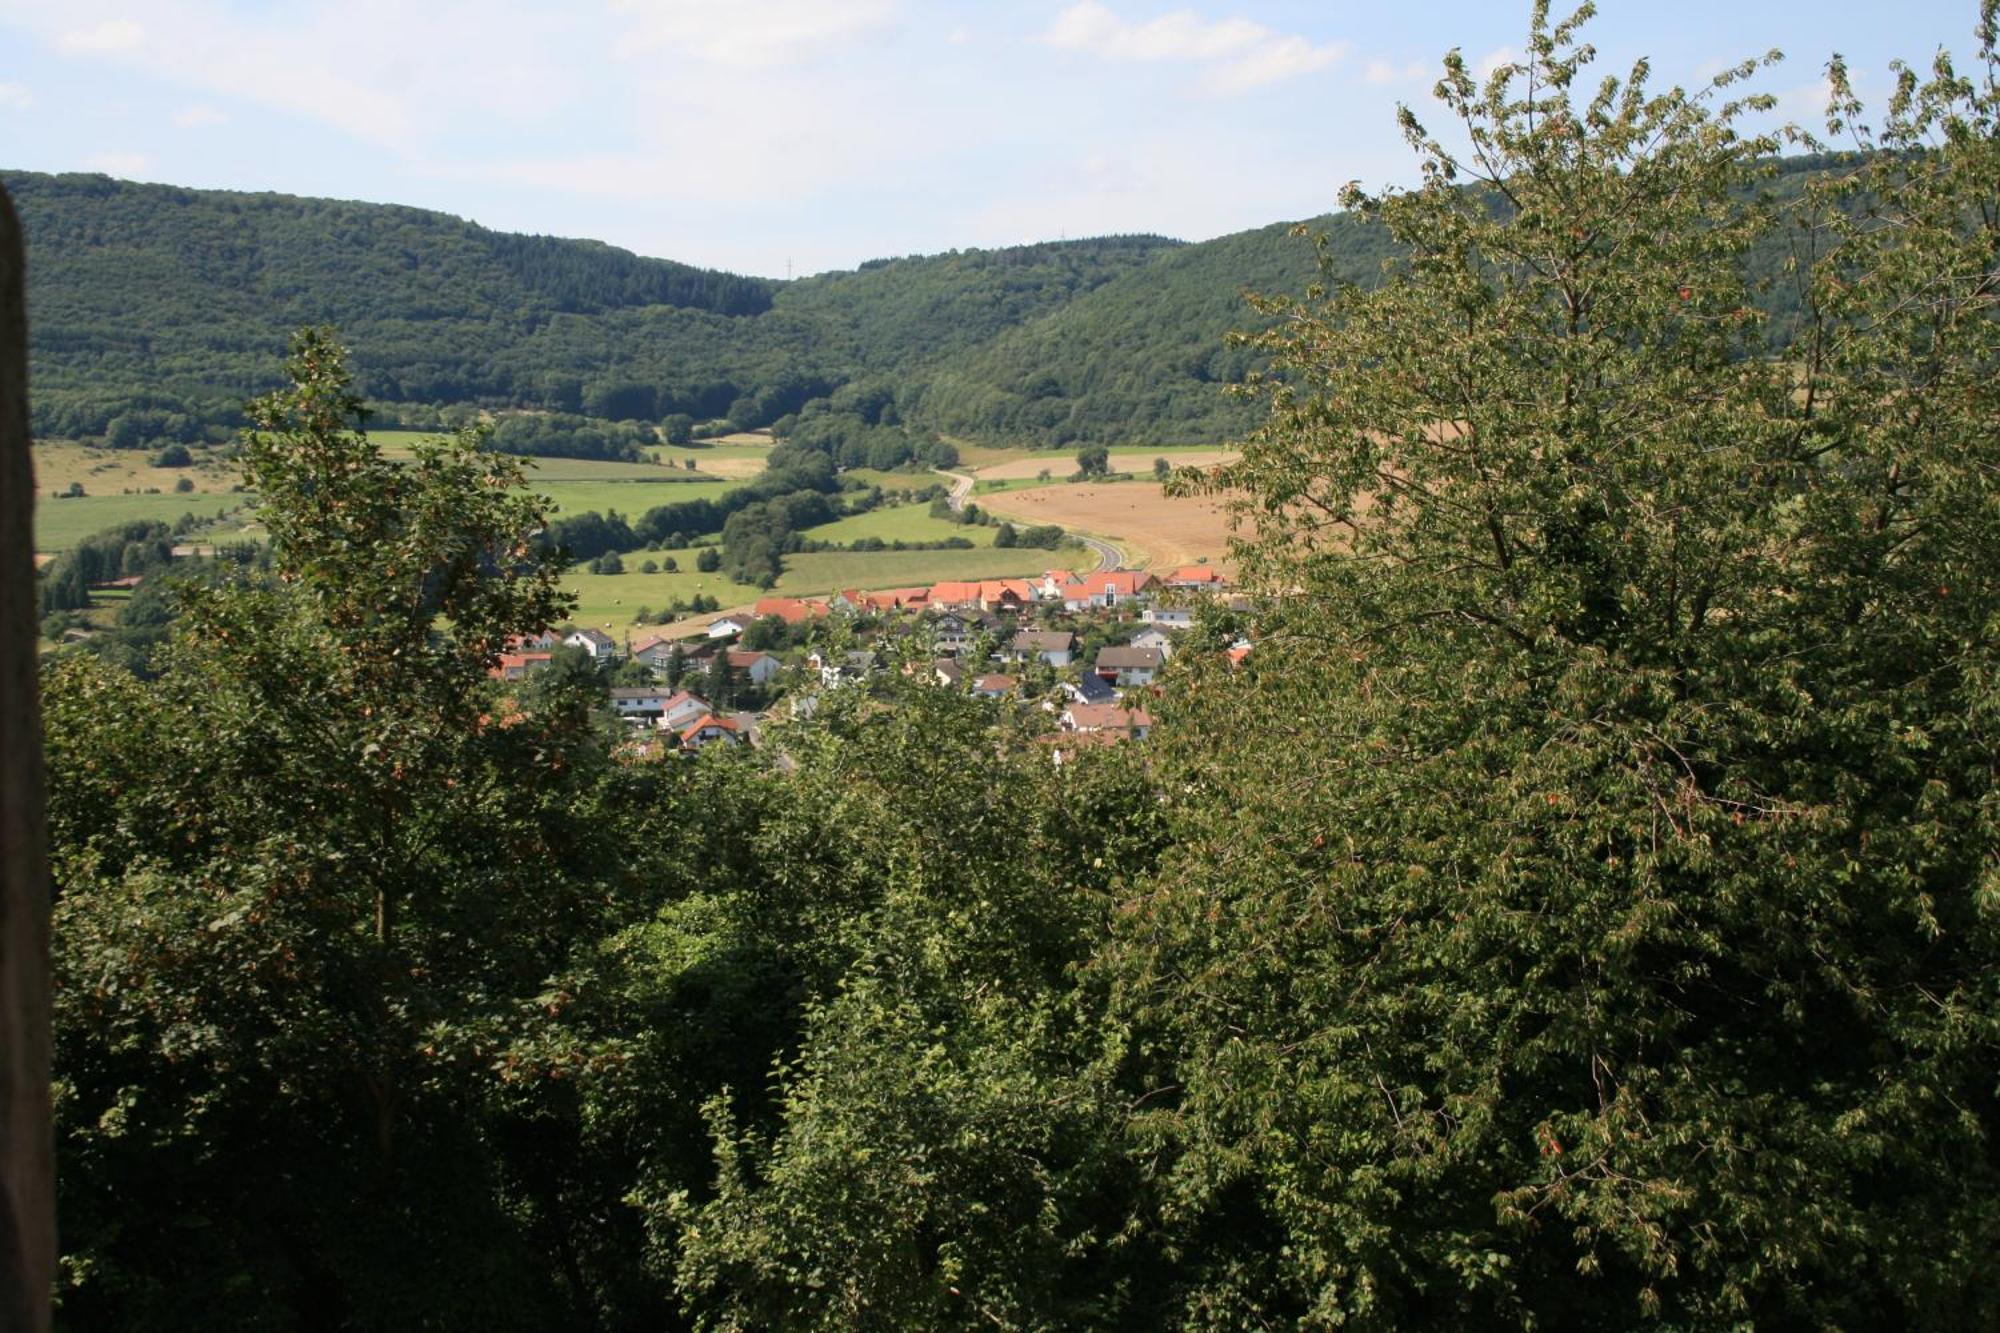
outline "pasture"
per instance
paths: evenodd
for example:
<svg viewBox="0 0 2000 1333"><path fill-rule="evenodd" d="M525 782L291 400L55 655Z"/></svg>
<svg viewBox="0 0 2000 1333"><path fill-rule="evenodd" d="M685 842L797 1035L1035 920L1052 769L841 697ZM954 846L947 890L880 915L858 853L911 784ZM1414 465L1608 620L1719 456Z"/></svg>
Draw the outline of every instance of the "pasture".
<svg viewBox="0 0 2000 1333"><path fill-rule="evenodd" d="M614 510L632 520L655 506L690 501L700 498L715 499L743 483L713 478L690 480L605 480L547 481L538 473L530 473L529 489L550 498L553 517L564 517L590 511L603 512Z"/></svg>
<svg viewBox="0 0 2000 1333"><path fill-rule="evenodd" d="M850 516L805 531L800 535L813 539L847 544L867 538L878 538L883 541L928 542L960 537L982 547L992 546L995 529L976 525L962 525L930 516L927 503L880 507L862 514Z"/></svg>
<svg viewBox="0 0 2000 1333"><path fill-rule="evenodd" d="M248 503L253 498L245 494L224 492L148 495L87 495L79 498L51 499L45 487L37 497L34 524L35 547L38 552L53 553L68 549L96 532L132 521L157 521L171 524L188 512L209 519L225 510Z"/></svg>
<svg viewBox="0 0 2000 1333"><path fill-rule="evenodd" d="M849 587L874 590L925 585L943 581L989 578L1036 573L1074 558L1074 552L1018 548L1006 549L981 548L891 552L824 552L786 556L786 569L776 589L779 594L797 596L817 595Z"/></svg>
<svg viewBox="0 0 2000 1333"><path fill-rule="evenodd" d="M673 626L635 625L632 620L641 607L657 613L675 598L690 602L697 593L715 597L728 609L746 608L762 595L818 596L846 588L880 589L925 585L942 581L1039 573L1074 559L1074 552L1024 549L998 550L990 548L892 552L821 552L786 556L784 574L773 592L731 582L721 573L695 573L696 550L637 552L623 557L628 572L621 575L592 575L581 564L570 569L563 586L579 595L574 623L604 630L615 638L673 631ZM662 561L672 555L680 572L639 573L643 560Z"/></svg>
<svg viewBox="0 0 2000 1333"><path fill-rule="evenodd" d="M1226 565L1231 524L1221 502L1210 498L1168 498L1157 483L1148 481L1111 484L1061 484L1005 493L984 504L988 511L1021 524L1060 524L1063 528L1112 540L1127 552L1128 561L1136 567L1169 568L1204 560Z"/></svg>

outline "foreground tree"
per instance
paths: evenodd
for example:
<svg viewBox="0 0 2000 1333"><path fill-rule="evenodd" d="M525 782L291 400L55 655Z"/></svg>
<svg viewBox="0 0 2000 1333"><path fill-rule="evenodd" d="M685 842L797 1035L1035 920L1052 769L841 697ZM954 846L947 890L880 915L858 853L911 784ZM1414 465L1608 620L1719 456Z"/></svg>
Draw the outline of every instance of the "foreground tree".
<svg viewBox="0 0 2000 1333"><path fill-rule="evenodd" d="M1192 1326L1436 1327L1669 1325L1992 1327L1997 1307L1980 1267L2000 1243L1994 1069L2000 1054L1994 747L2000 437L1993 7L1981 28L1984 80L1907 76L1859 193L1781 217L1754 197L1755 164L1777 145L1732 128L1769 99L1729 100L1747 65L1694 94L1650 89L1645 67L1586 88L1590 49L1538 7L1526 57L1478 84L1455 54L1439 87L1464 154L1404 116L1427 183L1412 193L1350 198L1407 252L1378 289L1315 292L1258 342L1278 368L1271 421L1217 484L1246 492L1248 573L1276 599L1244 672L1195 672L1163 726L1168 792L1228 791L1227 802L1175 797L1177 844L1156 887L1116 920L1138 1150L1163 1166L1156 1224L1179 1254L1179 1317ZM1810 335L1795 360L1766 359L1742 274L1747 247L1780 225L1799 242Z"/></svg>
<svg viewBox="0 0 2000 1333"><path fill-rule="evenodd" d="M485 452L472 434L420 445L413 460L391 462L354 429L361 415L338 346L309 331L293 347L291 388L257 404L243 454L273 552L274 577L188 590L160 680L144 684L91 660L63 661L52 674L45 713L53 775L59 1106L65 1251L61 1320L73 1328L550 1327L588 1297L565 1287L538 1222L552 1207L524 1166L550 1150L516 1142L489 1068L522 1010L573 945L617 912L615 843L594 833L608 795L596 732L554 715L510 716L485 675L505 638L560 618L556 573L529 541L542 519L515 463Z"/></svg>

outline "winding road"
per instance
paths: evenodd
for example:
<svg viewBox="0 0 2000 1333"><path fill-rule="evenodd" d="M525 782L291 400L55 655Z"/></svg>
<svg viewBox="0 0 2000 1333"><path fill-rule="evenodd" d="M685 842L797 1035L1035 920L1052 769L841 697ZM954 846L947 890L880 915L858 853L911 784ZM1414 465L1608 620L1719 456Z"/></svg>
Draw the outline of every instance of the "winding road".
<svg viewBox="0 0 2000 1333"><path fill-rule="evenodd" d="M1122 567L1124 555L1120 548L1106 540L1072 531L1069 535L1089 549L1098 557L1098 570L1114 570ZM932 470L952 483L948 499L949 505L954 512L962 512L976 484L976 477L970 474L938 468ZM998 515L1001 511L993 509L989 502L988 509Z"/></svg>

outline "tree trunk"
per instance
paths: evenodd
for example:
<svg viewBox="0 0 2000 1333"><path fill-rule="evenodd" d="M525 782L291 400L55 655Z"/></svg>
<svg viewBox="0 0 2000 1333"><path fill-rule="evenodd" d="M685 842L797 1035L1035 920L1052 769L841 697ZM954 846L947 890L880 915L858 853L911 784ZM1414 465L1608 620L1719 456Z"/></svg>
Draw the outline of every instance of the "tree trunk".
<svg viewBox="0 0 2000 1333"><path fill-rule="evenodd" d="M9 197L0 188L0 1328L21 1333L46 1333L56 1253L50 1091L49 883L46 859L44 789L38 695L37 628L32 519L34 499L27 396L25 278L21 231Z"/></svg>

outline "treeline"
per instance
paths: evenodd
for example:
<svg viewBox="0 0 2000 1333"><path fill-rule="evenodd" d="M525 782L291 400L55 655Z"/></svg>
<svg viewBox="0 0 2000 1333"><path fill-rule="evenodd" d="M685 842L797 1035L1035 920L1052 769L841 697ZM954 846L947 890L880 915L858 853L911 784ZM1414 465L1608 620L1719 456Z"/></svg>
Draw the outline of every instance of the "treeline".
<svg viewBox="0 0 2000 1333"><path fill-rule="evenodd" d="M827 522L850 510L833 498L841 485L829 458L816 452L781 444L770 451L766 470L749 482L713 498L705 497L655 506L631 521L617 513L586 512L551 522L542 536L543 546L571 561L586 561L648 547L680 548L717 533L722 537L718 566L739 582L770 587L782 571L782 555L801 549L798 531Z"/></svg>
<svg viewBox="0 0 2000 1333"><path fill-rule="evenodd" d="M115 418L148 411L189 419L213 439L240 426L242 401L274 386L270 356L292 327L330 322L356 342L363 381L389 418L420 407L519 408L654 425L675 416L759 429L866 373L900 376L1067 302L1173 245L1158 238L1117 238L900 260L786 285L638 257L595 242L501 235L453 218L408 208L133 184L104 178L13 172L6 179L37 250L29 293L37 434L52 438L102 438Z"/></svg>
<svg viewBox="0 0 2000 1333"><path fill-rule="evenodd" d="M444 216L407 208L119 183L100 177L14 173L7 178L38 251L30 284L37 432L51 438L103 438L114 429L132 440L219 438L242 424L241 401L270 386L269 356L293 326L331 321L357 343L364 382L389 417L452 404L502 412L515 408L651 426L679 417L749 430L781 423L851 466L930 462L938 434L1036 444L1209 442L1242 432L1255 419L1245 403L1222 392L1259 363L1255 348L1227 343L1230 331L1262 327L1244 294L1296 291L1317 274L1313 249L1280 224L1191 246L1140 235L889 260L788 283L737 277L639 257L593 242L502 235ZM1360 219L1340 214L1306 224L1326 234L1332 280L1374 283L1394 242ZM1755 302L1784 332L1799 318L1799 284L1786 276L1794 238L1767 235L1747 253ZM1745 188L1795 198L1805 179L1851 158L1800 156L1778 162L1776 177Z"/></svg>
<svg viewBox="0 0 2000 1333"><path fill-rule="evenodd" d="M148 575L168 567L174 560L173 549L179 536L194 525L192 514L173 527L161 522L140 520L108 528L87 537L59 554L40 571L40 602L43 612L79 610L91 606L90 590L97 585L128 577Z"/></svg>

